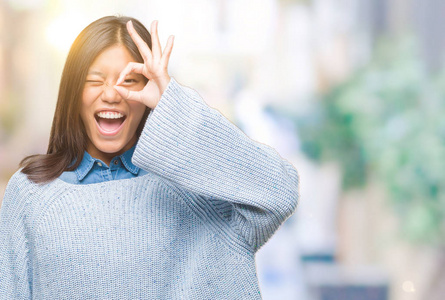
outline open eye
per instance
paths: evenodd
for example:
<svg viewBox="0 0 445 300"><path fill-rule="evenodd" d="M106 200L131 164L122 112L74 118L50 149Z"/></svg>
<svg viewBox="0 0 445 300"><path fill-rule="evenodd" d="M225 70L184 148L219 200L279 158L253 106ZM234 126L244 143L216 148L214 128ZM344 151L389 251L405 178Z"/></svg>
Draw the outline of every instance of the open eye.
<svg viewBox="0 0 445 300"><path fill-rule="evenodd" d="M123 83L125 85L130 85L138 83L138 80L131 78L127 78L129 79L125 79Z"/></svg>

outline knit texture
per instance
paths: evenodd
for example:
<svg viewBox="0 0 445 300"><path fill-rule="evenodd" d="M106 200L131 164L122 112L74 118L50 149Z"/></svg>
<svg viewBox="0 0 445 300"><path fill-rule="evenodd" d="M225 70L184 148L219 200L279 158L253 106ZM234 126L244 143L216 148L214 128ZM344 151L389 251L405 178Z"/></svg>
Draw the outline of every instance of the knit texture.
<svg viewBox="0 0 445 300"><path fill-rule="evenodd" d="M58 179L42 186L31 182L19 170L8 183L0 213L0 299L249 299L261 299L255 267L255 253L293 212L298 201L298 176L296 170L271 148L251 140L217 111L207 106L195 91L181 86L172 79L157 106L149 116L134 153L133 163L149 173L141 177L83 185L70 184Z"/></svg>

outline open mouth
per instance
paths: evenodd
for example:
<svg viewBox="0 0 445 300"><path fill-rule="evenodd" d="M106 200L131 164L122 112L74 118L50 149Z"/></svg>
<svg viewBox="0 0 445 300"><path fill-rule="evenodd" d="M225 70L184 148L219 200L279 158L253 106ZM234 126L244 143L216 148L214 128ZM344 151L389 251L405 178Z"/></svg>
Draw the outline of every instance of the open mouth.
<svg viewBox="0 0 445 300"><path fill-rule="evenodd" d="M126 116L121 113L117 112L106 111L102 111L95 114L95 116L96 122L102 134L109 135L115 134L119 131L123 124L126 118Z"/></svg>

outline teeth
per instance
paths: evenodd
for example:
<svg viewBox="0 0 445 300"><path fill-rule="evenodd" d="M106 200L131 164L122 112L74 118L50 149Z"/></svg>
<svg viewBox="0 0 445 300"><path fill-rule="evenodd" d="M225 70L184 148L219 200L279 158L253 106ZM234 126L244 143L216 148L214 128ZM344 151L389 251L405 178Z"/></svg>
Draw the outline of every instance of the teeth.
<svg viewBox="0 0 445 300"><path fill-rule="evenodd" d="M108 119L116 119L124 117L124 115L118 112L99 112L97 115L98 117Z"/></svg>

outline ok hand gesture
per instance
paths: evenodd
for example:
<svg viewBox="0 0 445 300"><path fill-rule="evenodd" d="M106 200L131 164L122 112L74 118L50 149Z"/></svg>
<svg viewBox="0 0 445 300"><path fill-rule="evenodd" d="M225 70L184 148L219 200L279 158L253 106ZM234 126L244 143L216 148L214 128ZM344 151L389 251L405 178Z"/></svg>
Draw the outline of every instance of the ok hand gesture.
<svg viewBox="0 0 445 300"><path fill-rule="evenodd" d="M141 102L150 108L155 108L167 86L170 81L170 77L168 73L168 64L173 45L174 37L170 36L163 52L159 40L157 29L158 21L152 21L151 28L152 48L151 50L135 30L131 21L127 22L127 29L132 39L136 45L145 63L130 62L121 73L114 87L119 94L126 100L133 100ZM126 76L131 73L136 73L141 74L147 78L148 82L142 90L138 91L131 91L120 85L124 82Z"/></svg>

